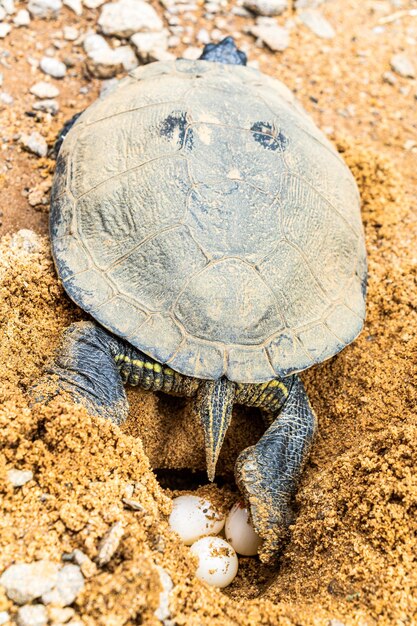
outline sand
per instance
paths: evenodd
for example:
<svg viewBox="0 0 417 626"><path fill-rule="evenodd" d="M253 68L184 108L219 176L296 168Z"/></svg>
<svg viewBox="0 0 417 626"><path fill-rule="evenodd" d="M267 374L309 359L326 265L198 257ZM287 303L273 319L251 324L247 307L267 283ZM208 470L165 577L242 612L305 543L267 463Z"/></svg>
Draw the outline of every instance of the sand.
<svg viewBox="0 0 417 626"><path fill-rule="evenodd" d="M219 462L217 484L209 487L205 478L202 435L185 400L134 390L129 391L132 410L123 431L60 399L45 407L29 408L25 394L53 352L62 329L72 321L85 317L65 296L55 276L46 235L47 204L36 212L21 194L25 186L33 188L50 181L53 161L36 159L17 148L12 133L33 130L34 120L23 116L27 85L33 81L16 49L14 59L22 80L14 85L17 106L3 115L9 120L4 153L10 159L11 173L3 177L0 195L4 216L0 249L0 418L1 422L0 483L2 510L0 522L0 571L14 562L46 558L58 561L77 547L93 561L85 570L86 588L73 607L84 625L155 625L160 587L157 564L169 572L174 584L171 603L172 620L179 625L231 624L248 625L405 625L417 623L417 474L417 393L416 389L417 285L416 151L403 147L413 134L416 82L399 78L395 87L382 81L382 75L389 67L389 57L417 35L417 21L398 19L377 36L373 31L387 3L327 3L323 12L339 27L335 42L323 42L302 28L295 31L291 47L281 56L253 50L264 71L284 79L295 90L318 124L327 130L354 173L360 189L369 261L368 315L364 331L355 342L334 358L302 375L319 420L319 433L296 499L297 517L289 540L278 560L267 567L254 558L241 559L238 577L223 593L194 579L195 563L167 526L171 495L195 489L226 510L237 497L231 469L238 452L258 438L263 426L256 412L237 410ZM95 563L101 538L119 521L125 532L111 561L102 567ZM4 476L9 467L33 470L34 478L21 489L13 489ZM21 227L32 227L39 235L29 251L22 251L22 240L11 234ZM72 106L82 105L78 89L85 80L77 67L63 92L77 86ZM52 138L72 107L63 106L62 114L49 121L49 133ZM129 495L142 504L143 511L132 511L121 501ZM46 41L57 24L34 23ZM0 611L17 609L0 593ZM95 80L86 100L93 100L97 87Z"/></svg>

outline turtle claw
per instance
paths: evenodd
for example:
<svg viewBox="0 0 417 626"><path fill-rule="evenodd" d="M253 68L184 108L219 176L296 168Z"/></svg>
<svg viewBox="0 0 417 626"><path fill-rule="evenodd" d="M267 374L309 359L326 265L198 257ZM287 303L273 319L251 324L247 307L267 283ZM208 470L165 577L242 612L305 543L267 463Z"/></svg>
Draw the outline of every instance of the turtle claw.
<svg viewBox="0 0 417 626"><path fill-rule="evenodd" d="M264 458L257 450L257 446L251 446L243 451L239 456L236 463L235 472L236 481L245 501L249 506L250 516L255 530L263 541L259 551L259 556L262 562L269 562L277 555L288 536L288 528L293 520L293 514L289 505L290 494L279 491L279 487L273 479L274 475L273 469L268 464L268 458Z"/></svg>

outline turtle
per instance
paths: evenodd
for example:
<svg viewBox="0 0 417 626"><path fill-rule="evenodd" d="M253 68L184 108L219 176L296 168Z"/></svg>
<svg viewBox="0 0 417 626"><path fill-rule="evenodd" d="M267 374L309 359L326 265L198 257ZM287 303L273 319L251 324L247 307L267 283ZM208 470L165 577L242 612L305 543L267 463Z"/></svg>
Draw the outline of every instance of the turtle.
<svg viewBox="0 0 417 626"><path fill-rule="evenodd" d="M90 316L88 320L75 323L63 331L61 344L32 393L45 400L40 390L48 388L50 397L63 390L90 412L121 425L129 413L124 384L189 398L198 414L204 434L208 479L214 480L217 459L236 403L259 408L265 419L266 431L257 443L240 452L235 465L235 479L266 554L278 554L294 517L292 502L317 429L317 419L298 373L335 355L359 335L365 319L366 257L359 194L354 178L340 155L283 83L246 65L246 56L229 37L219 43L206 45L199 59L154 62L131 71L116 87L66 125L57 143L58 153L51 197L50 232L53 257L60 280L70 298Z"/></svg>

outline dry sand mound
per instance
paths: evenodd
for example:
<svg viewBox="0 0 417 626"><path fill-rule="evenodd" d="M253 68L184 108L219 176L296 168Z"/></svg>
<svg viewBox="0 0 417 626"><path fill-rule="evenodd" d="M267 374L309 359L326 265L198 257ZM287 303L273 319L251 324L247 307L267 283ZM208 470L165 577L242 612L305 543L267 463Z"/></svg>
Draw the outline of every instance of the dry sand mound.
<svg viewBox="0 0 417 626"><path fill-rule="evenodd" d="M56 345L62 328L83 314L69 302L56 280L46 239L15 235L2 237L0 252L1 401L0 486L3 502L0 523L0 572L14 562L48 559L58 562L78 548L88 557L82 567L87 583L75 603L73 622L111 626L160 623L154 614L159 604L161 587L158 565L163 567L174 583L169 606L173 623L193 626L208 624L273 625L346 624L412 624L417 622L417 519L416 356L417 341L416 258L410 242L409 210L400 179L389 164L366 149L340 142L339 148L353 170L361 190L370 267L368 319L361 337L335 358L306 373L304 379L320 423L320 432L297 498L298 516L288 544L276 565L262 567L257 559L242 559L238 577L224 594L194 579L194 563L167 527L171 491L162 489L150 468L164 469L160 479L173 486L180 484L175 468L204 469L204 456L199 430L183 401L145 392L130 392L132 411L125 432L59 399L45 407L28 408L24 391L35 380ZM235 498L230 472L238 451L252 442L261 430L260 421L252 411L237 412L218 467L225 486L199 489L226 507ZM96 564L100 542L115 525L124 531L108 564ZM13 488L5 475L11 467L33 471L33 479L20 488ZM16 613L16 606L0 594L0 609ZM198 482L199 474L182 478L185 489ZM122 501L132 497L141 506L135 511Z"/></svg>

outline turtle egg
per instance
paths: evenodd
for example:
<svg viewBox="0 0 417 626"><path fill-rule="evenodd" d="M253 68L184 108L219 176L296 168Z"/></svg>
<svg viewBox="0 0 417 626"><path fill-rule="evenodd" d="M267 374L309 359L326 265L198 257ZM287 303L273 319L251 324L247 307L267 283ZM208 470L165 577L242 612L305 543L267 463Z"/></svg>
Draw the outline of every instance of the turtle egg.
<svg viewBox="0 0 417 626"><path fill-rule="evenodd" d="M199 563L196 573L197 578L206 582L210 585L223 588L229 585L236 576L238 569L238 559L235 550L224 539L217 537L204 537L197 541L191 546L190 551L197 556Z"/></svg>
<svg viewBox="0 0 417 626"><path fill-rule="evenodd" d="M173 509L169 518L169 524L172 530L175 531L186 545L190 545L205 535L215 535L221 531L225 522L224 516L215 510L209 501L199 497L191 495L184 495L173 499Z"/></svg>
<svg viewBox="0 0 417 626"><path fill-rule="evenodd" d="M245 556L252 556L257 554L258 548L261 542L261 538L255 532L249 518L248 510L241 502L237 502L230 511L226 519L225 528L225 535L227 540L238 554Z"/></svg>

